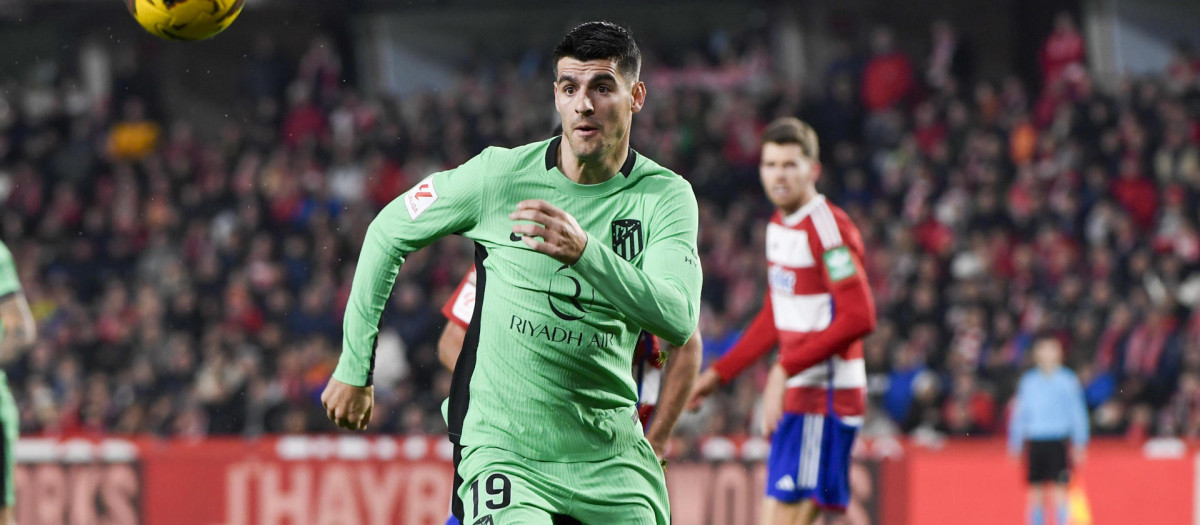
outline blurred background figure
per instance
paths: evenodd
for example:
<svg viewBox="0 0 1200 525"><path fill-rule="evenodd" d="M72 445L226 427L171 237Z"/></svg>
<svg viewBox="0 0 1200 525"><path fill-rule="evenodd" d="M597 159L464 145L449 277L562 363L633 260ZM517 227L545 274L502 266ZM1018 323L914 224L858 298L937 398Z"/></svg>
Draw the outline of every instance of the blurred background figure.
<svg viewBox="0 0 1200 525"><path fill-rule="evenodd" d="M1073 470L1083 463L1089 435L1087 410L1081 386L1074 373L1062 367L1063 351L1061 343L1052 334L1040 334L1033 344L1034 368L1022 376L1015 399L1009 429L1008 447L1010 455L1016 456L1026 450L1027 480L1030 484L1028 524L1039 525L1046 523L1045 489L1050 489L1055 524L1064 525L1068 523L1067 489Z"/></svg>

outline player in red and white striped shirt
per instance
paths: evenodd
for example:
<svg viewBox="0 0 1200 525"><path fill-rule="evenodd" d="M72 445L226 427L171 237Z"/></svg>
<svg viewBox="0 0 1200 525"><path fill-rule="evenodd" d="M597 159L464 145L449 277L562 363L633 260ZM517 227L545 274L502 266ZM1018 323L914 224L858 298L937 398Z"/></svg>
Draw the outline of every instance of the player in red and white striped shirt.
<svg viewBox="0 0 1200 525"><path fill-rule="evenodd" d="M843 512L849 500L850 451L864 412L866 379L861 338L873 331L876 323L874 304L862 265L863 243L860 234L846 214L816 191L815 183L820 173L817 138L810 127L793 117L774 121L764 132L760 172L765 191L777 210L768 225L766 239L769 291L758 314L732 349L698 378L690 404L697 408L706 396L777 346L780 350L778 362L773 366L764 395L764 429L772 438L762 524L811 524L821 510Z"/></svg>

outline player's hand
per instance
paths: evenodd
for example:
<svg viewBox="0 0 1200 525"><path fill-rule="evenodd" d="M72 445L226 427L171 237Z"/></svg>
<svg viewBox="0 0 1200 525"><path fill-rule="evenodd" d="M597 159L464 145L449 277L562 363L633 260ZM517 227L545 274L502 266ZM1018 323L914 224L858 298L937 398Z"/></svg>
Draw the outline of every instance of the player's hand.
<svg viewBox="0 0 1200 525"><path fill-rule="evenodd" d="M781 365L775 364L770 370L763 396L763 416L762 427L764 436L771 436L777 427L783 415L784 396L786 388L787 373Z"/></svg>
<svg viewBox="0 0 1200 525"><path fill-rule="evenodd" d="M510 214L510 219L533 222L513 225L512 233L522 234L522 239L525 244L535 251L548 255L564 264L573 265L581 256L588 240L587 234L579 225L573 216L543 200L526 200L518 203L516 211ZM534 237L541 237L540 241Z"/></svg>
<svg viewBox="0 0 1200 525"><path fill-rule="evenodd" d="M321 401L327 415L338 427L353 430L365 430L370 420L373 407L373 386L359 387L346 384L331 378L321 396Z"/></svg>
<svg viewBox="0 0 1200 525"><path fill-rule="evenodd" d="M693 385L686 408L691 411L696 411L701 407L706 399L721 383L720 376L711 368L701 373L696 379Z"/></svg>
<svg viewBox="0 0 1200 525"><path fill-rule="evenodd" d="M1086 459L1086 448L1079 446L1073 446L1071 458L1073 467L1077 467L1081 466L1085 463Z"/></svg>

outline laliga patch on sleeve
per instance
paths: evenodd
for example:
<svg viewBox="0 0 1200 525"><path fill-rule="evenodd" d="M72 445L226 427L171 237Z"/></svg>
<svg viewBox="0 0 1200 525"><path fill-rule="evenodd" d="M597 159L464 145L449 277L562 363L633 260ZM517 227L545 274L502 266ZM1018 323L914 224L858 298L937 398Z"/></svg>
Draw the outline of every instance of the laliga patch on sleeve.
<svg viewBox="0 0 1200 525"><path fill-rule="evenodd" d="M405 205L411 219L415 220L437 200L438 196L433 184L433 175L422 181L405 195Z"/></svg>
<svg viewBox="0 0 1200 525"><path fill-rule="evenodd" d="M846 246L841 246L827 251L823 255L824 261L829 278L831 282L837 282L856 275L856 268L851 254Z"/></svg>

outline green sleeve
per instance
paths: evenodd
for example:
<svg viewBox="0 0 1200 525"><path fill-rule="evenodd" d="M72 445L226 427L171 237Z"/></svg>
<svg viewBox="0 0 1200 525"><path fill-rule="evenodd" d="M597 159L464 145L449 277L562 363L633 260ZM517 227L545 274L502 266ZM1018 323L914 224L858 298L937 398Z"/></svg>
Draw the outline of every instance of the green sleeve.
<svg viewBox="0 0 1200 525"><path fill-rule="evenodd" d="M482 191L481 178L488 154L487 150L456 169L433 174L387 205L371 223L365 236L353 279L351 291L344 318L342 353L332 378L352 386L366 386L372 384L376 341L380 317L390 295L397 274L407 255L446 235L468 231L477 225Z"/></svg>
<svg viewBox="0 0 1200 525"><path fill-rule="evenodd" d="M4 244L0 241L0 299L14 293L20 292L21 288L12 254Z"/></svg>
<svg viewBox="0 0 1200 525"><path fill-rule="evenodd" d="M12 294L22 291L16 270L16 266L11 253L3 242L0 242L0 302ZM5 325L0 321L0 340L2 340L5 332Z"/></svg>
<svg viewBox="0 0 1200 525"><path fill-rule="evenodd" d="M659 203L643 254L643 268L639 269L591 237L574 269L627 317L646 330L663 338L673 345L682 346L690 337L698 323L702 274L697 250L698 212L696 201L689 185L680 180L679 190Z"/></svg>

